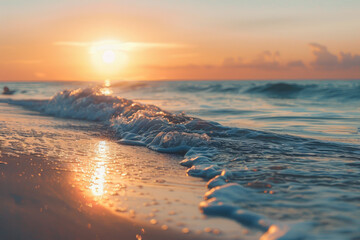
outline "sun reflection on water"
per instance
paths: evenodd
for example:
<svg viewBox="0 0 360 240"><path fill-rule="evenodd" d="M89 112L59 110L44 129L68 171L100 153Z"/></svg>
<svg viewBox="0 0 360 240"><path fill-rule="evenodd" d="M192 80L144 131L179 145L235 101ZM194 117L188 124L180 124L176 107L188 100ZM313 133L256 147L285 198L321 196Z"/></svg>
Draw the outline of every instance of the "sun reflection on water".
<svg viewBox="0 0 360 240"><path fill-rule="evenodd" d="M94 174L91 180L91 183L90 188L94 196L102 196L104 193L104 185L106 181L105 178L106 173L106 169L105 166L101 165L101 163L100 163L95 170Z"/></svg>
<svg viewBox="0 0 360 240"><path fill-rule="evenodd" d="M114 92L109 88L101 88L100 90L101 94L106 95L110 95Z"/></svg>
<svg viewBox="0 0 360 240"><path fill-rule="evenodd" d="M107 171L107 164L109 148L106 142L107 141L100 141L97 146L95 150L96 155L94 159L96 161L96 165L92 176L90 182L90 189L92 192L94 196L99 196L97 197L104 195L106 192L105 188Z"/></svg>

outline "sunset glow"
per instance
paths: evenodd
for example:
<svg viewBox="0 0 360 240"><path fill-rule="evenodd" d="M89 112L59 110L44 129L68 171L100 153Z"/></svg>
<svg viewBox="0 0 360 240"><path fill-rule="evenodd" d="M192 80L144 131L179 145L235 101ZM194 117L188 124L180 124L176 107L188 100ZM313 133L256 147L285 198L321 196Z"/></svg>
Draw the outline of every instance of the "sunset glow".
<svg viewBox="0 0 360 240"><path fill-rule="evenodd" d="M285 3L281 1L256 3L251 1L230 1L226 4L216 1L187 1L183 2L165 1L89 1L86 5L70 1L57 5L55 1L33 1L30 5L26 0L18 1L1 1L0 6L0 19L7 25L1 29L0 50L0 80L102 80L108 78L122 80L189 79L215 80L224 79L348 79L358 78L360 74L360 32L353 29L360 29L360 18L358 13L360 1L312 1Z"/></svg>

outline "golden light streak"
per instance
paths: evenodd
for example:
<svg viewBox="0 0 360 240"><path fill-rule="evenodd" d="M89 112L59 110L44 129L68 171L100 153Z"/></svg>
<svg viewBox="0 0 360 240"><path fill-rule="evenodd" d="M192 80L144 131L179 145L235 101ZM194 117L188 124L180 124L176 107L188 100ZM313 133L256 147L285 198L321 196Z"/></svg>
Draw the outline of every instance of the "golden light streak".
<svg viewBox="0 0 360 240"><path fill-rule="evenodd" d="M106 192L105 188L107 171L107 165L106 165L108 158L108 152L109 150L106 141L100 141L98 144L96 151L96 155L95 160L97 161L95 169L90 181L90 187L89 187L93 195L98 197L104 195Z"/></svg>

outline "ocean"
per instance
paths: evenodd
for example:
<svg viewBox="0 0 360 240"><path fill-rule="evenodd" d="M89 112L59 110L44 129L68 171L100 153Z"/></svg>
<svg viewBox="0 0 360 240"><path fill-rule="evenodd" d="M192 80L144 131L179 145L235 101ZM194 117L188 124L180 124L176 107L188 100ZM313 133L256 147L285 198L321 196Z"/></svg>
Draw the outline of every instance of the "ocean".
<svg viewBox="0 0 360 240"><path fill-rule="evenodd" d="M16 92L12 95L2 95L0 99L1 109L25 118L28 124L28 130L24 130L21 119L16 124L0 121L2 151L11 151L14 155L26 152L45 155L51 160L60 162L70 155L77 155L77 167L87 161L87 152L79 144L73 143L71 139L86 139L91 145L92 137L107 139L115 150L119 144L137 148L133 151L142 151L137 162L145 162L155 169L161 166L161 179L154 179L159 183L172 176L179 176L189 187L203 191L201 199L193 199L199 207L199 213L206 217L227 219L241 228L254 232L243 239L360 239L360 81L308 81L169 81L119 82L107 80L103 82L4 82L0 86L7 86ZM93 155L112 155L115 164L118 155L101 141ZM34 146L34 142L16 143L20 139L37 138L41 139ZM137 172L139 168L132 166L130 158L127 163L133 174L141 178ZM103 189L97 188L95 192L102 196ZM100 165L97 171L105 171L105 165ZM193 183L192 177L202 181ZM36 131L32 130L31 124L36 125ZM70 170L77 171L75 164ZM188 180L182 179L186 172ZM117 198L115 193L108 198ZM55 142L61 138L62 144ZM121 173L114 171L113 176ZM151 178L151 172L145 175Z"/></svg>

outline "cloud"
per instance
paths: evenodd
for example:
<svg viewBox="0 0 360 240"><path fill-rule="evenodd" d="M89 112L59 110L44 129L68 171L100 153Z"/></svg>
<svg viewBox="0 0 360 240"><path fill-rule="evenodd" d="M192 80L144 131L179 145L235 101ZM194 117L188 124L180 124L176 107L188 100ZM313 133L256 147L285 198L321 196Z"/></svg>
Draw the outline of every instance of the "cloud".
<svg viewBox="0 0 360 240"><path fill-rule="evenodd" d="M108 49L124 51L140 50L144 49L157 48L166 48L164 49L173 48L184 48L189 46L187 45L175 43L160 43L138 42L123 42L115 40L105 40L107 41L89 42L67 41L59 41L52 43L55 45L61 46L84 47L89 47L99 49Z"/></svg>
<svg viewBox="0 0 360 240"><path fill-rule="evenodd" d="M251 68L259 70L276 70L280 71L300 69L308 69L307 65L301 60L292 60L287 62L281 61L280 55L279 51L272 52L267 50L262 52L254 59L245 63L240 57L236 58L231 57L229 58L225 58L221 66L227 68ZM356 54L340 52L339 55L330 52L326 46L316 43L310 43L311 51L315 58L315 60L309 64L316 70L343 70L360 69L360 55Z"/></svg>
<svg viewBox="0 0 360 240"><path fill-rule="evenodd" d="M338 56L330 52L329 51L326 46L316 43L311 43L309 44L312 50L312 53L315 57L315 59L311 64L315 69L326 70L348 69L355 68L360 68L360 55L350 53L346 53L342 52Z"/></svg>
<svg viewBox="0 0 360 240"><path fill-rule="evenodd" d="M312 53L316 59L312 62L306 62L300 59L296 59L286 60L282 58L279 51L271 51L267 50L262 52L252 59L244 59L241 57L228 57L223 59L220 64L194 64L174 65L170 66L164 65L163 66L149 65L144 67L163 70L179 70L191 72L192 74L204 72L209 69L214 75L211 76L219 76L222 74L225 76L245 78L244 76L252 77L261 76L269 77L266 76L278 76L281 78L351 78L357 77L360 69L360 55L349 53L340 52L338 56L328 50L327 47L316 43L311 43L310 45Z"/></svg>
<svg viewBox="0 0 360 240"><path fill-rule="evenodd" d="M310 64L316 68L323 69L329 69L337 67L339 63L338 62L338 57L328 51L327 47L324 46L316 43L311 43L309 44L312 49L312 52L315 57L315 61Z"/></svg>
<svg viewBox="0 0 360 240"><path fill-rule="evenodd" d="M282 71L306 68L306 65L300 60L293 61L287 62L282 62L280 58L280 51L270 51L266 50L257 55L254 59L248 61L244 61L242 57L228 57L223 59L222 63L218 65L206 64L201 65L197 64L189 64L173 66L161 66L147 65L146 67L150 68L163 69L182 69L186 70L207 69L213 69L230 71L238 69L242 69L262 71Z"/></svg>
<svg viewBox="0 0 360 240"><path fill-rule="evenodd" d="M345 53L341 52L340 55L340 62L343 68L359 68L360 66L360 55L354 54L354 55L350 53Z"/></svg>
<svg viewBox="0 0 360 240"><path fill-rule="evenodd" d="M280 55L279 51L276 51L272 53L271 51L265 51L263 52L257 56L257 58L253 60L250 64L250 67L266 69L276 69L280 67Z"/></svg>
<svg viewBox="0 0 360 240"><path fill-rule="evenodd" d="M280 53L277 51L273 52L269 51L263 51L263 52L259 54L256 58L249 62L243 62L242 58L240 56L236 59L231 57L229 58L225 58L222 64L222 67L233 68L250 68L265 69L270 70L277 69L281 68L280 59Z"/></svg>

